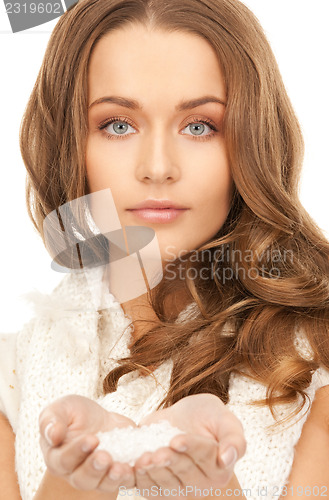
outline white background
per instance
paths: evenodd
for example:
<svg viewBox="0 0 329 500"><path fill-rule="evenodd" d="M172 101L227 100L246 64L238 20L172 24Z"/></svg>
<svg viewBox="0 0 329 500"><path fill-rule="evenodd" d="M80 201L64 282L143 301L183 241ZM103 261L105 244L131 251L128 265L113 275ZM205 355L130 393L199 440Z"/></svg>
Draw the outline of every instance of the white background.
<svg viewBox="0 0 329 500"><path fill-rule="evenodd" d="M1 105L0 139L1 190L0 205L2 235L0 248L1 284L0 332L16 331L33 314L19 296L34 289L49 293L62 276L49 269L51 260L27 215L25 204L25 169L20 154L18 139L20 121L39 70L50 34L58 19L44 25L20 33L12 34L2 1L0 5ZM327 189L329 177L328 144L329 140L329 82L328 61L329 43L328 24L328 0L245 0L246 5L256 14L264 28L278 61L290 97L302 126L306 145L306 153L302 178L301 199L307 210L329 237L329 230Z"/></svg>

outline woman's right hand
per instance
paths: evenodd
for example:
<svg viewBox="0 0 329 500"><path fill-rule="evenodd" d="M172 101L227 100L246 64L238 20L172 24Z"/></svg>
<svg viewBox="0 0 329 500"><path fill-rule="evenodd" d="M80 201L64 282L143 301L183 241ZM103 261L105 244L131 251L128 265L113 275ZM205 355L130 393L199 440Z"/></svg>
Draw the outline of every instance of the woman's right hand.
<svg viewBox="0 0 329 500"><path fill-rule="evenodd" d="M68 481L74 488L86 491L95 490L107 492L114 491L121 485L127 488L133 488L135 484L135 477L133 469L127 464L115 463L107 452L103 450L94 451L99 443L95 433L109 431L116 427L137 426L132 420L115 412L108 412L95 402L85 397L76 395L69 395L61 398L45 408L39 416L40 438L40 444L46 465L51 473L56 476L60 476ZM108 476L116 471L121 473L120 483ZM128 477L123 479L122 474Z"/></svg>

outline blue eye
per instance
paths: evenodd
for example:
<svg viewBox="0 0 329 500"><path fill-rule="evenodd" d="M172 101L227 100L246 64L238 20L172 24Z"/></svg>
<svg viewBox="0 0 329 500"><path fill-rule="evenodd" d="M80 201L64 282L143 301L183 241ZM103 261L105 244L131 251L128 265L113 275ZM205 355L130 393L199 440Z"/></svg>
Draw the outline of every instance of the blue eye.
<svg viewBox="0 0 329 500"><path fill-rule="evenodd" d="M102 130L104 130L111 126L112 126L112 130L106 133L109 137L114 136L125 136L130 134L126 134L129 128L133 129L132 125L129 124L127 120L122 119L112 118L99 128ZM136 131L132 132L128 132L131 133L136 133Z"/></svg>
<svg viewBox="0 0 329 500"><path fill-rule="evenodd" d="M205 130L206 126L205 124L201 123L199 124L193 124L189 125L189 127L194 127L194 131L196 132L196 135L201 135L204 130ZM192 132L192 128L190 129Z"/></svg>
<svg viewBox="0 0 329 500"><path fill-rule="evenodd" d="M187 129L192 133L185 133L182 135L189 135L193 137L193 139L198 139L200 136L200 140L209 139L214 135L217 130L215 126L211 123L205 120L198 120L200 121L195 121L191 122L187 125L186 126L184 130ZM208 128L208 133L204 134L205 131L206 133Z"/></svg>

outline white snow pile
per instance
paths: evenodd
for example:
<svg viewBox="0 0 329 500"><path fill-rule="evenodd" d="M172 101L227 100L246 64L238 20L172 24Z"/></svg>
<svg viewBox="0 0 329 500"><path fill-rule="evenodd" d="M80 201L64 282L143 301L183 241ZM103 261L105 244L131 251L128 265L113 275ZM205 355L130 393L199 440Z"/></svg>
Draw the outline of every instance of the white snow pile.
<svg viewBox="0 0 329 500"><path fill-rule="evenodd" d="M108 451L114 461L128 464L133 467L137 459L146 451L154 452L161 447L167 447L173 437L179 434L187 434L179 428L172 426L167 420L162 420L157 423L149 425L143 425L139 427L128 426L123 428L115 428L108 432L100 432L96 434L100 442L96 449Z"/></svg>

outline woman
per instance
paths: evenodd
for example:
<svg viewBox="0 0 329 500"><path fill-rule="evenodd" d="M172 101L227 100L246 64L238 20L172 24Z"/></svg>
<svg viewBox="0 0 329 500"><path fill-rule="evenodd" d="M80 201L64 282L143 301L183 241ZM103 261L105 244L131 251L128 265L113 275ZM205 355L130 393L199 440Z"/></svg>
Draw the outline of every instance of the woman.
<svg viewBox="0 0 329 500"><path fill-rule="evenodd" d="M119 486L146 488L155 485L170 488L185 485L207 488L249 489L244 496L292 497L301 486L305 497L327 487L324 466L312 466L314 455L326 464L329 435L327 427L328 375L328 243L299 202L297 190L303 147L300 130L283 85L275 60L256 19L244 5L234 0L142 1L120 2L87 0L78 3L61 18L53 33L21 129L21 151L30 176L29 195L32 219L44 238L44 218L69 202L110 187L121 226L148 226L155 231L160 250L164 276L160 284L147 293L119 304L109 294L107 307L98 312L90 308L90 289L108 283L101 267L68 276L49 299L39 299L36 318L18 337L7 371L18 378L17 400L11 405L5 392L2 404L16 435L15 454L20 494L13 474L13 434L4 418L1 427L10 459L6 485L13 498L50 498L55 495L70 498L116 497ZM110 455L93 451L97 444L94 433L117 425L113 413L120 414L119 425L150 423L164 416L189 434L172 440L170 447L139 458L133 471L128 465L112 467ZM161 465L143 474L135 472L159 458ZM38 418L40 411L41 451L35 445L38 435ZM147 205L150 201L168 200L155 208ZM96 455L105 463L95 468L92 463ZM181 443L189 446L184 452L174 451ZM121 472L119 479L109 478L108 472ZM247 453L240 423L240 419L247 443ZM132 319L134 331L127 329Z"/></svg>

